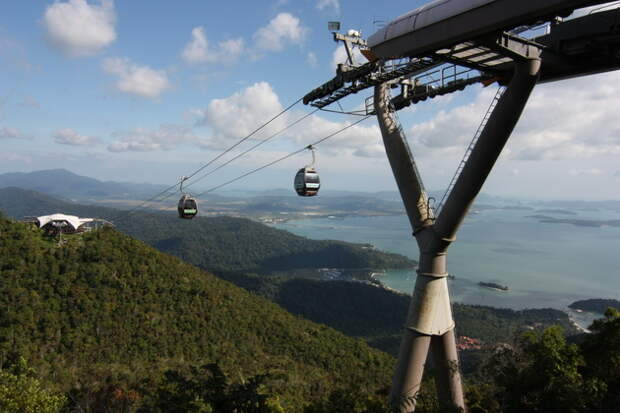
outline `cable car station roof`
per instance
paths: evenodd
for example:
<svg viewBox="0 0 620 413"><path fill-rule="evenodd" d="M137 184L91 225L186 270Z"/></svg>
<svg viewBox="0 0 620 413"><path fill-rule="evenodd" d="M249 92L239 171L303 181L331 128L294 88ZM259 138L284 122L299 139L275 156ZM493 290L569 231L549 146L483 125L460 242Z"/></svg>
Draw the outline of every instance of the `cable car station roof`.
<svg viewBox="0 0 620 413"><path fill-rule="evenodd" d="M94 218L80 218L76 216L59 213L55 213L55 214L36 217L36 220L40 228L41 228L51 223L60 223L65 225L69 225L73 230L77 230L83 225L94 221Z"/></svg>

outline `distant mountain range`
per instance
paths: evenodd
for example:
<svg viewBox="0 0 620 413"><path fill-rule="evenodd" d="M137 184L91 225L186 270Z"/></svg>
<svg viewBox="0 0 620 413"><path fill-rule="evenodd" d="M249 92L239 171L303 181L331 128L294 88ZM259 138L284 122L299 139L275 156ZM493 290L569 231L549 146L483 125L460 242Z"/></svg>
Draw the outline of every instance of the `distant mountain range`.
<svg viewBox="0 0 620 413"><path fill-rule="evenodd" d="M7 187L17 187L36 191L67 199L75 199L82 200L121 197L130 197L134 199L139 196L149 196L166 188L162 185L127 183L109 181L104 182L91 178L75 174L65 169L54 169L23 173L19 172L0 174L0 188Z"/></svg>
<svg viewBox="0 0 620 413"><path fill-rule="evenodd" d="M310 199L297 196L292 189L267 189L263 191L226 191L208 196L208 209L200 209L202 214L222 214L238 216L263 217L271 217L289 214L288 218L302 217L308 213L325 217L331 215L341 216L362 215L397 215L405 212L398 192L375 193L324 191L320 196ZM24 173L10 173L0 174L0 188L13 187L35 191L68 201L118 208L129 208L138 205L169 187L161 185L114 182L103 182L93 178L81 176L64 169L55 169ZM161 202L158 198L144 205L144 209L157 210L174 208L176 200L174 196Z"/></svg>
<svg viewBox="0 0 620 413"><path fill-rule="evenodd" d="M405 211L398 191L359 192L353 191L322 190L319 195L310 199L297 196L292 188L240 190L224 189L215 194L208 193L208 208L199 208L201 214L240 216L273 220L331 216L340 217L390 215L403 215ZM115 208L132 208L169 187L165 185L104 181L76 174L65 169L54 169L23 173L10 173L0 174L0 187L15 187L37 191L64 200ZM158 199L144 205L143 209L157 210L174 208L176 195L167 198L162 202ZM502 199L480 194L476 202L494 202ZM443 197L443 191L429 191L429 197L435 198L435 204ZM193 192L201 192L192 187Z"/></svg>

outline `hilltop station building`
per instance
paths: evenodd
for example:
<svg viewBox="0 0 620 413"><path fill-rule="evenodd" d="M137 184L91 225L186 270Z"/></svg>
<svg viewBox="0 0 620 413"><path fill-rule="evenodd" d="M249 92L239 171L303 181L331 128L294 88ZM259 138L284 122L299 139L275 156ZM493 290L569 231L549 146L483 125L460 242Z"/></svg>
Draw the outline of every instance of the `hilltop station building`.
<svg viewBox="0 0 620 413"><path fill-rule="evenodd" d="M111 225L111 223L105 220L96 218L81 218L76 216L58 213L36 217L30 217L26 218L26 222L31 222L35 224L49 235L66 234L74 234L89 231L101 225Z"/></svg>

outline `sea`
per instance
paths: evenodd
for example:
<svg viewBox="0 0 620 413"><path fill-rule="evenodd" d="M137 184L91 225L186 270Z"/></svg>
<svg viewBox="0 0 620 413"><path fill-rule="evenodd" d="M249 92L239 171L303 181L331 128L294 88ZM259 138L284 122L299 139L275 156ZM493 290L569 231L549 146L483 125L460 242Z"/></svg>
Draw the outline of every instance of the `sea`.
<svg viewBox="0 0 620 413"><path fill-rule="evenodd" d="M449 281L451 300L463 303L515 309L540 308L554 308L569 312L570 317L582 327L587 327L599 314L574 312L567 305L577 300L593 298L607 298L620 299L620 227L608 226L593 227L562 223L541 222L535 215L543 215L558 219L601 220L620 220L620 211L601 209L553 209L536 206L517 208L506 207L474 209L467 216L448 252L448 270L455 278ZM371 244L380 250L401 254L417 260L418 251L407 216L388 216L305 219L280 222L273 226L313 239L328 239ZM399 270L387 269L379 278L387 287L408 294L412 291L416 275L414 270ZM510 287L506 292L478 286L480 281L496 283Z"/></svg>

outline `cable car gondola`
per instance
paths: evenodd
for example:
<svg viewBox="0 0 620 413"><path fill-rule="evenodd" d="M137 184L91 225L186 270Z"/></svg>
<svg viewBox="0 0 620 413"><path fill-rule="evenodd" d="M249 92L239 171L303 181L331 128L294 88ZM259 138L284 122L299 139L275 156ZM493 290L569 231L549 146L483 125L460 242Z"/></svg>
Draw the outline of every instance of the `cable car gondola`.
<svg viewBox="0 0 620 413"><path fill-rule="evenodd" d="M192 219L198 212L196 200L189 194L183 193L179 201L178 206L178 210L179 218L186 219ZM184 181L188 179L187 177L181 177L180 191L183 192L182 187Z"/></svg>
<svg viewBox="0 0 620 413"><path fill-rule="evenodd" d="M312 150L313 159L312 164L300 169L297 173L294 180L294 188L299 196L316 196L320 187L320 181L319 176L314 167L315 157L314 147L310 145L307 149Z"/></svg>

